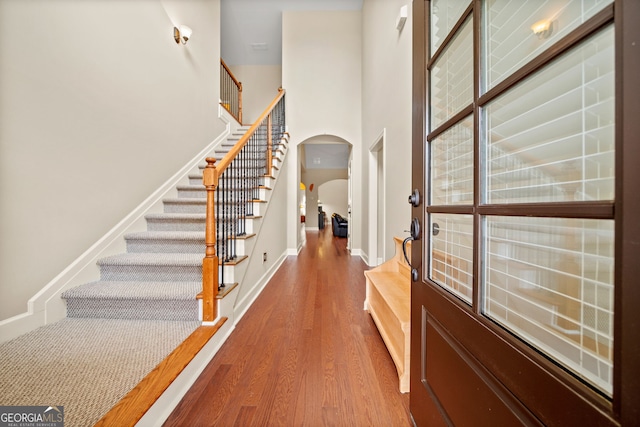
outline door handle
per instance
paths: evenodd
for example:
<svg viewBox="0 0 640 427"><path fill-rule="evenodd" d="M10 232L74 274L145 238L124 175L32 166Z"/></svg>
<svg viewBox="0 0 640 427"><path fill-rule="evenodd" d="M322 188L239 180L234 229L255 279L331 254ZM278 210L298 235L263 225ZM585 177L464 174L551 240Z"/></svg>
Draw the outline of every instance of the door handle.
<svg viewBox="0 0 640 427"><path fill-rule="evenodd" d="M420 204L420 194L418 189L414 189L411 195L409 196L408 201L413 207L418 207Z"/></svg>
<svg viewBox="0 0 640 427"><path fill-rule="evenodd" d="M411 224L409 232L410 236L404 239L402 247L405 260L411 269L411 278L413 282L417 282L419 277L418 270L412 266L407 254L406 250L406 246L409 241L418 240L420 239L420 222L418 218L413 218Z"/></svg>

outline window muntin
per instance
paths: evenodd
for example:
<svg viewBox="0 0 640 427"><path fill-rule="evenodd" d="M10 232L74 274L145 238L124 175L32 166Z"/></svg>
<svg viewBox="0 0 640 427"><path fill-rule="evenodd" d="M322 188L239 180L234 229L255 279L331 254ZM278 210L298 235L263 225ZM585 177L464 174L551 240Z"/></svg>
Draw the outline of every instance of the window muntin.
<svg viewBox="0 0 640 427"><path fill-rule="evenodd" d="M613 318L614 224L612 220L598 220L490 216L485 218L486 223L484 251L484 314L555 359L560 361L577 375L608 393L612 393L613 343Z"/></svg>
<svg viewBox="0 0 640 427"><path fill-rule="evenodd" d="M457 35L445 49L442 54L433 65L430 72L431 118L431 129L435 129L473 102L473 30L472 19L468 19L462 27Z"/></svg>
<svg viewBox="0 0 640 427"><path fill-rule="evenodd" d="M430 279L471 305L473 295L473 215L443 214L432 214L430 219L431 245L431 258Z"/></svg>
<svg viewBox="0 0 640 427"><path fill-rule="evenodd" d="M520 203L614 200L614 30L611 26L583 43L577 48L486 106L483 112L487 138L486 145L487 166L486 203Z"/></svg>
<svg viewBox="0 0 640 427"><path fill-rule="evenodd" d="M546 50L553 44L610 4L614 0L548 0L544 1L488 0L484 2L484 37L486 41L484 47L484 92L488 91L514 72ZM535 35L532 26L541 21L548 21L551 27L544 34Z"/></svg>
<svg viewBox="0 0 640 427"><path fill-rule="evenodd" d="M474 163L473 134L473 120L471 115L430 142L431 156L431 166L430 170L432 182L439 183L431 188L431 205L456 205L473 204L474 198L474 172L473 167Z"/></svg>
<svg viewBox="0 0 640 427"><path fill-rule="evenodd" d="M473 62L467 40L479 43L480 62L489 50L484 39L493 18L484 16L478 36L464 34L480 11L475 9L454 35L446 35L447 44L429 67L429 144L437 144L466 119L449 120L464 110L474 122L474 149L480 149L474 157L474 203L459 203L452 193L435 193L446 181L447 175L429 170L428 243L425 278L459 298L471 314L483 316L510 331L525 344L545 355L611 397L613 386L613 281L614 257L612 251L615 229L613 218L614 207L615 153L614 109L615 75L613 23L613 8L610 0L581 2L582 16L572 29L535 53L541 59L533 63L525 58L491 86L492 92L484 95L482 89L490 74L485 63ZM519 308L543 314L531 294L523 298L506 293L492 282L499 281L500 264L495 254L508 254L533 242L526 240L530 233L522 233L523 243L498 242L492 233L503 219L509 223L523 221L519 226L549 228L546 221L559 221L578 237L594 232L597 237L606 236L593 246L587 238L581 250L574 250L580 261L597 267L577 274L532 263L534 272L522 273L525 283L546 286L541 280L572 283L578 277L582 287L579 295L569 294L558 298L580 315L548 310L556 318L556 324L527 318L528 312L518 313ZM534 171L549 168L545 163L561 163L572 160L580 167L578 178L563 171L536 179ZM568 135L549 140L543 131L549 122L571 117ZM528 132L523 145L502 153L496 145L506 137L517 139ZM565 189L572 181L580 187L569 195L553 196L551 176ZM537 248L543 261L553 254L569 252L561 241L553 249ZM524 156L529 149L538 150L537 141L555 142L547 154L539 150L533 158ZM513 163L503 168L506 184L497 181L497 161L510 157ZM505 300L519 298L526 302L507 312L497 303ZM581 77L558 92L558 83L573 79L578 68ZM479 93L467 86L462 76L474 77ZM526 186L543 187L542 195L524 191ZM460 93L474 96L470 104L460 103ZM511 186L506 197L499 195L500 185ZM478 263L481 274L476 280L472 263ZM469 59L466 70L460 70L462 56ZM426 152L429 159L437 151L430 146ZM514 182L524 177L524 185L520 189ZM439 237L434 232L441 232L443 225L448 235ZM428 167L432 169L438 160L432 159ZM519 169L509 177L510 168ZM496 271L486 269L491 262ZM583 25L589 15L593 18ZM547 272L550 279L542 279Z"/></svg>
<svg viewBox="0 0 640 427"><path fill-rule="evenodd" d="M460 18L470 3L470 0L433 0L430 5L431 27L430 35L431 51L431 57L435 54L437 50L442 44L444 40Z"/></svg>

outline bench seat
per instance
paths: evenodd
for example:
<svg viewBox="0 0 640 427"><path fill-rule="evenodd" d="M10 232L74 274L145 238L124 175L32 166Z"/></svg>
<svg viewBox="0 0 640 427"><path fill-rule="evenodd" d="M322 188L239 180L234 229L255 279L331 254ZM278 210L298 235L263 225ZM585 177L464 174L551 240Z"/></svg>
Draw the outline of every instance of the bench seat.
<svg viewBox="0 0 640 427"><path fill-rule="evenodd" d="M400 391L404 393L409 391L410 332L410 300L411 286L409 268L402 256L402 241L396 237L396 256L380 266L365 272L366 284L366 295L364 307L371 315L390 354L398 372Z"/></svg>

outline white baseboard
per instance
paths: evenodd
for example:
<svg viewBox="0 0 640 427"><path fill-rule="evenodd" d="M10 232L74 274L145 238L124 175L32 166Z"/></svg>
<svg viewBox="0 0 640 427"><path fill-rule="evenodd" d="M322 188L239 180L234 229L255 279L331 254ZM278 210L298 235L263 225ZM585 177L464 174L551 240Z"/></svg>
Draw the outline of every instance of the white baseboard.
<svg viewBox="0 0 640 427"><path fill-rule="evenodd" d="M369 263L369 259L368 254L364 253L365 252L360 250L356 255L356 250L352 250L351 253L352 256L360 256L360 257L366 265L370 267L373 266Z"/></svg>
<svg viewBox="0 0 640 427"><path fill-rule="evenodd" d="M163 424L195 382L212 359L229 337L235 328L233 322L230 318L225 323L184 369L159 398L136 424L137 427L155 427Z"/></svg>
<svg viewBox="0 0 640 427"><path fill-rule="evenodd" d="M46 285L28 301L28 312L0 321L0 342L4 342L28 332L38 327L60 320L66 316L66 303L59 297L65 290L99 279L99 269L96 264L97 260L106 256L118 254L126 251L126 245L124 235L130 232L146 230L145 214L162 211L162 200L176 192L176 186L208 156L212 154L217 146L222 143L233 130L239 126L235 121L230 121L228 113L222 106L218 106L218 116L225 124L225 130L213 141L122 220Z"/></svg>
<svg viewBox="0 0 640 427"><path fill-rule="evenodd" d="M284 251L279 258L265 273L256 283L243 299L237 303L234 309L234 324L238 322L244 315L264 289L273 276L277 271L285 260L288 254L288 251Z"/></svg>

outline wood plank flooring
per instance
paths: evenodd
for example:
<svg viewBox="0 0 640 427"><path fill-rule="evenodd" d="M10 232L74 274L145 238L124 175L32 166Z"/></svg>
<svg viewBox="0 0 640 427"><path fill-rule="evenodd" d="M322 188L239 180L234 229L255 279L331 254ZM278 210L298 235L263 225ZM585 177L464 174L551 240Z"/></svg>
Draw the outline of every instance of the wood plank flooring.
<svg viewBox="0 0 640 427"><path fill-rule="evenodd" d="M299 255L287 259L237 326L235 330L164 424L170 426L410 426L409 394L400 394L398 387L398 377L392 360L369 314L363 310L365 291L364 271L368 268L359 257L351 257L346 249L346 239L333 237L330 227L323 230L307 232L307 243Z"/></svg>

